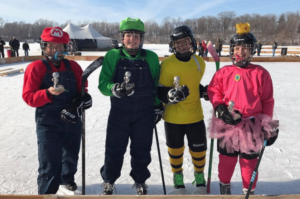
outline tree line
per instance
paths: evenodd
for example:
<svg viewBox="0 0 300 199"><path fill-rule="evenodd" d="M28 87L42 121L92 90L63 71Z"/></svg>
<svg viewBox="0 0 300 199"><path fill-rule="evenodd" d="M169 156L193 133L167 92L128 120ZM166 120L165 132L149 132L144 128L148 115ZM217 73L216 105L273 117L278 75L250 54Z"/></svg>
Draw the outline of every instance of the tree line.
<svg viewBox="0 0 300 199"><path fill-rule="evenodd" d="M184 20L180 17L175 18L165 17L160 24L153 20L144 21L146 33L144 43L165 44L169 43L169 36L174 28L181 25L187 25L193 30L196 41L208 40L215 41L218 37L222 40L224 44L228 44L236 29L236 23L243 23L248 22L250 25L250 30L262 44L266 45L271 44L275 41L280 45L300 45L300 16L299 11L295 12L287 12L279 15L271 14L262 15L258 14L246 14L237 16L235 11L220 12L217 16L203 16L199 18L189 19ZM40 19L31 24L22 21L9 23L0 18L0 38L7 40L13 36L22 41L26 39L32 39L37 40L45 27L52 27L57 26L64 28L71 21L69 20L62 24L50 20ZM119 22L112 22L114 23L103 21L89 21L79 22L75 25L82 27L89 23L92 27L105 37L109 37L120 41L121 39L119 32Z"/></svg>

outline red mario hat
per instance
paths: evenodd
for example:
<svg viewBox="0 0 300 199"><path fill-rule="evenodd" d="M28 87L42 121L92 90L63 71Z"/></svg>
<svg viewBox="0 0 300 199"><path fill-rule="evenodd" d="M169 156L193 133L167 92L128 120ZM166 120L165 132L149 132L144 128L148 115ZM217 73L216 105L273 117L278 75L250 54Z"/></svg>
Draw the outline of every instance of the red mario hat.
<svg viewBox="0 0 300 199"><path fill-rule="evenodd" d="M68 33L63 31L60 27L46 27L43 31L41 37L42 40L48 42L53 42L67 44L69 41L69 35Z"/></svg>

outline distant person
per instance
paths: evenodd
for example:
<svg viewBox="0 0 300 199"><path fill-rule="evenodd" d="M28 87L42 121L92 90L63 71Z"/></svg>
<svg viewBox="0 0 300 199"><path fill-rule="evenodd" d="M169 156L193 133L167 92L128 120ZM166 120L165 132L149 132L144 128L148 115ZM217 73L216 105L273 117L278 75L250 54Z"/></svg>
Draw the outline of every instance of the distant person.
<svg viewBox="0 0 300 199"><path fill-rule="evenodd" d="M19 52L18 51L20 47L20 42L14 37L13 36L12 47L13 49L16 57L19 57Z"/></svg>
<svg viewBox="0 0 300 199"><path fill-rule="evenodd" d="M278 45L276 41L275 40L272 46L273 56L274 57L275 56L275 52L277 48Z"/></svg>
<svg viewBox="0 0 300 199"><path fill-rule="evenodd" d="M11 57L15 57L15 53L13 47L13 42L14 38L12 37L11 36L9 43L9 44L11 51Z"/></svg>
<svg viewBox="0 0 300 199"><path fill-rule="evenodd" d="M202 57L206 57L206 51L207 49L205 40L203 40L201 44L202 48L203 48L202 53Z"/></svg>
<svg viewBox="0 0 300 199"><path fill-rule="evenodd" d="M30 106L36 108L36 112L35 116L38 151L38 161L39 165L37 181L38 187L38 194L42 195L49 194L56 194L61 185L62 189L66 189L69 191L73 191L77 190L77 186L75 182L75 173L77 172L78 156L80 147L82 123L80 114L82 109L89 109L92 105L92 97L87 93L81 98L81 79L83 72L80 66L77 62L70 60L64 59L65 47L69 40L69 35L59 27L46 27L43 31L41 37L41 48L44 52L45 58L31 63L27 66L24 77L24 82L22 96L23 100ZM64 89L55 85L63 85ZM58 78L55 78L54 73L58 74Z"/></svg>
<svg viewBox="0 0 300 199"><path fill-rule="evenodd" d="M70 40L68 44L68 50L71 55L73 55L73 48L74 50L73 46L73 42Z"/></svg>
<svg viewBox="0 0 300 199"><path fill-rule="evenodd" d="M221 57L221 53L223 44L221 40L220 40L218 37L215 45L215 49L218 54L219 57Z"/></svg>
<svg viewBox="0 0 300 199"><path fill-rule="evenodd" d="M201 42L197 42L198 56L203 57L203 45L202 47Z"/></svg>
<svg viewBox="0 0 300 199"><path fill-rule="evenodd" d="M28 56L28 52L30 49L29 50L29 45L25 39L25 41L22 46L22 47L24 51L25 56Z"/></svg>
<svg viewBox="0 0 300 199"><path fill-rule="evenodd" d="M260 54L262 46L261 42L259 41L256 45L257 52L257 56L260 56Z"/></svg>
<svg viewBox="0 0 300 199"><path fill-rule="evenodd" d="M1 38L0 36L0 56L1 54L3 59L4 57L5 59L4 50L4 45L6 44ZM0 57L1 59L1 56Z"/></svg>

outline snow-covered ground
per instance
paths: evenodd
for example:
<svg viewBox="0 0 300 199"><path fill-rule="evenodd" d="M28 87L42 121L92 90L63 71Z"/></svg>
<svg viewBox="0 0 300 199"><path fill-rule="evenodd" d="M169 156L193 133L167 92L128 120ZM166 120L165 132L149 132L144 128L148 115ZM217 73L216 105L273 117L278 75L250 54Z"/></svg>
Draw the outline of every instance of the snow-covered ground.
<svg viewBox="0 0 300 199"><path fill-rule="evenodd" d="M259 64L263 65L271 74L274 86L275 108L275 117L280 120L281 128L278 140L273 146L266 148L260 167L259 180L255 194L300 194L300 151L299 145L300 135L299 131L300 125L299 117L300 109L300 83L299 78L300 70L299 63L280 63L264 62ZM35 109L27 105L22 99L23 73L18 73L0 78L0 105L0 147L0 194L37 194L37 186L36 181L38 164L37 157L37 142L34 119ZM103 96L98 89L98 77L101 69L97 69L89 78L89 91L93 98L93 107L87 111L86 120L86 194L101 194L102 190L101 184L102 180L99 173L99 169L103 165L107 120L110 108L110 102L109 97ZM152 161L149 167L152 176L147 181L149 194L163 194L162 184L156 142L153 138L152 155ZM173 185L164 131L163 120L157 126L158 134L167 192L172 190ZM116 182L117 195L136 194L132 188L133 182L129 175L130 169L130 156L127 149L125 156L121 177ZM184 156L184 180L188 191L192 192L193 168L187 146ZM212 194L219 194L219 187L217 167L218 163L218 155L215 145L212 172ZM242 187L240 171L238 165L232 179L232 194L242 194ZM208 84L216 70L213 62L206 62L206 71L201 84ZM168 54L168 45L145 45L145 48L151 49L161 56ZM212 105L208 102L202 100L206 125L211 115ZM0 65L0 69L11 68L26 68L30 61L12 64ZM80 157L76 181L81 191L81 158ZM84 70L91 62L86 61L78 61ZM209 151L209 147L207 151L207 160L205 174L207 178ZM99 55L104 52L90 52ZM231 63L221 63L221 67L226 65ZM28 52L33 55L34 50ZM208 147L211 145L208 138Z"/></svg>

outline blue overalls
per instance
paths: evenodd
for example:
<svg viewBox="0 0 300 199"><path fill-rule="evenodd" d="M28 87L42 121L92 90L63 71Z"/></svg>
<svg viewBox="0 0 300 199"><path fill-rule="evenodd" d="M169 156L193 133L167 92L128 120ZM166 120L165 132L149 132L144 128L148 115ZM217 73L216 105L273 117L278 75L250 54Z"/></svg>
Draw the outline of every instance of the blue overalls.
<svg viewBox="0 0 300 199"><path fill-rule="evenodd" d="M121 98L111 97L111 108L108 122L106 140L105 161L104 166L101 168L100 173L104 181L104 182L113 184L121 174L121 170L124 156L130 138L131 171L130 175L136 183L144 183L150 176L150 172L147 167L151 161L151 157L150 153L151 149L153 135L154 121L154 98L156 90L153 78L147 61L142 57L146 57L146 50L141 50L140 52L142 59L136 60L125 58L119 59L115 69L113 79L114 83L120 83L124 81L124 75L126 71L131 71L130 83L135 83L135 92L132 96ZM125 54L120 50L121 55L125 57Z"/></svg>
<svg viewBox="0 0 300 199"><path fill-rule="evenodd" d="M38 187L38 194L56 194L60 184L68 184L74 182L74 176L77 170L78 154L80 149L81 131L82 123L80 117L75 124L63 121L60 117L60 113L78 94L76 88L76 80L73 72L71 69L69 61L64 59L64 61L67 71L59 71L59 80L58 84L63 85L68 92L64 92L58 96L52 95L53 103L49 103L43 106L36 108L36 114L35 118L36 122L36 128L38 144L38 154L39 168L38 170L39 174L37 179ZM42 61L47 68L47 72L42 82L41 89L46 89L53 86L52 75L53 71L47 60L43 59Z"/></svg>

